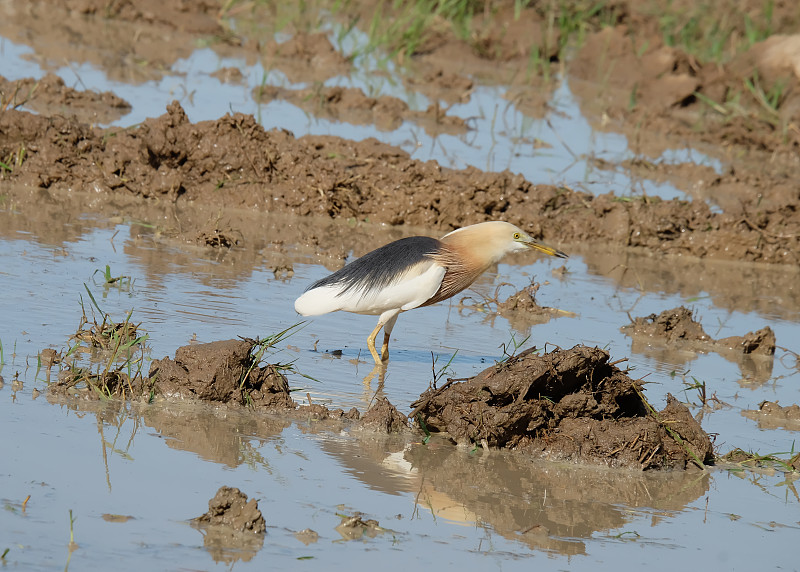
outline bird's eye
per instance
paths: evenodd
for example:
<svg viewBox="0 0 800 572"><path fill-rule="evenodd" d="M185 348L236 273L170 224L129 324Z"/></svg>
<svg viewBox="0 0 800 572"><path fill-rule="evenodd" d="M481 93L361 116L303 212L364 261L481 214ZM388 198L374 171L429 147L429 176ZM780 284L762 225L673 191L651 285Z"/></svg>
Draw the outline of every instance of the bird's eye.
<svg viewBox="0 0 800 572"><path fill-rule="evenodd" d="M515 240L519 240L521 238L521 234L519 232L515 232L513 236L514 241Z"/></svg>

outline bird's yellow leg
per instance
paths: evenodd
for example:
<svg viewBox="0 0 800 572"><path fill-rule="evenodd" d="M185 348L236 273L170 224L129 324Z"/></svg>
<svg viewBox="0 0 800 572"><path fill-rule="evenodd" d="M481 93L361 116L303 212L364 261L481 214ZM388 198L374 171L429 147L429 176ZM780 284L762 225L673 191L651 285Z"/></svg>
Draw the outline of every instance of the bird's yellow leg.
<svg viewBox="0 0 800 572"><path fill-rule="evenodd" d="M367 343L369 350L373 357L376 365L382 365L382 360L377 351L375 345L375 340L379 332L384 325L382 321L379 321L374 330L372 331L367 340Z"/></svg>
<svg viewBox="0 0 800 572"><path fill-rule="evenodd" d="M381 354L382 361L387 361L389 356L388 347L391 333L399 315L399 313L397 313L387 320L384 326L384 340L382 345Z"/></svg>
<svg viewBox="0 0 800 572"><path fill-rule="evenodd" d="M382 346L381 353L381 357L382 361L387 361L389 356L388 349L390 334L385 332L384 333L384 340Z"/></svg>

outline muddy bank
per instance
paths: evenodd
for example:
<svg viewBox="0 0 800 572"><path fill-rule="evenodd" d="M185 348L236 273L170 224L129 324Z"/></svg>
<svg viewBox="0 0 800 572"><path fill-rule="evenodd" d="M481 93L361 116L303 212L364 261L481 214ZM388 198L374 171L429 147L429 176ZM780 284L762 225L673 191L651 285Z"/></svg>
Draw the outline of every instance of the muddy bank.
<svg viewBox="0 0 800 572"><path fill-rule="evenodd" d="M438 389L429 389L414 405L412 416L431 431L446 431L455 442L513 449L551 460L568 460L644 469L671 467L684 468L691 464L701 465L714 460L709 437L692 417L687 408L670 395L665 409L655 412L645 400L641 382L632 379L610 362L608 352L595 348L577 346L569 350L556 350L540 356L533 348L487 369L467 381L449 382Z"/></svg>
<svg viewBox="0 0 800 572"><path fill-rule="evenodd" d="M800 234L783 234L800 224L800 214L785 205L759 205L757 224L752 213L716 213L699 201L620 200L612 194L596 196L562 187L535 185L512 173L486 173L473 168L454 170L441 168L437 163L412 160L403 150L369 139L359 143L328 136L306 136L298 139L285 131L265 131L250 115L234 114L216 120L192 124L176 101L162 117L146 120L139 128L102 130L65 117L48 118L12 110L0 115L0 155L16 167L2 170L3 179L56 192L78 189L174 202L185 201L308 215L430 227L443 231L486 220L503 219L518 225L540 238L556 243L597 241L667 253L781 263L797 263L800 246Z"/></svg>

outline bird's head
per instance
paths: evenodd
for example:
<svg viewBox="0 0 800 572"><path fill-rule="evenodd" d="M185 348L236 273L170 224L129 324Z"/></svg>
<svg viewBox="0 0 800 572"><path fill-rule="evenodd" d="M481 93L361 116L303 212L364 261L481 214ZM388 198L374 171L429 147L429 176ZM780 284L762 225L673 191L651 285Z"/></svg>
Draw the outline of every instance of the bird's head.
<svg viewBox="0 0 800 572"><path fill-rule="evenodd" d="M534 249L549 255L561 258L568 258L565 253L538 241L516 226L506 222L498 221L491 221L463 227L446 235L442 238L443 242L456 245L463 251L486 263L498 262L505 255L512 252Z"/></svg>

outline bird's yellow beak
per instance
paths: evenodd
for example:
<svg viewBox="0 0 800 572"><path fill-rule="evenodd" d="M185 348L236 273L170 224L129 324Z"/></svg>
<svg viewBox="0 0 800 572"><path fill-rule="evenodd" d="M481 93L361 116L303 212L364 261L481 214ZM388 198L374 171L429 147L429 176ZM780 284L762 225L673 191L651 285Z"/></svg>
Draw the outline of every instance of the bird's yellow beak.
<svg viewBox="0 0 800 572"><path fill-rule="evenodd" d="M525 236L519 241L523 244L532 249L537 250L551 256L562 258L568 258L567 254L550 246L541 243L537 241L529 236Z"/></svg>

